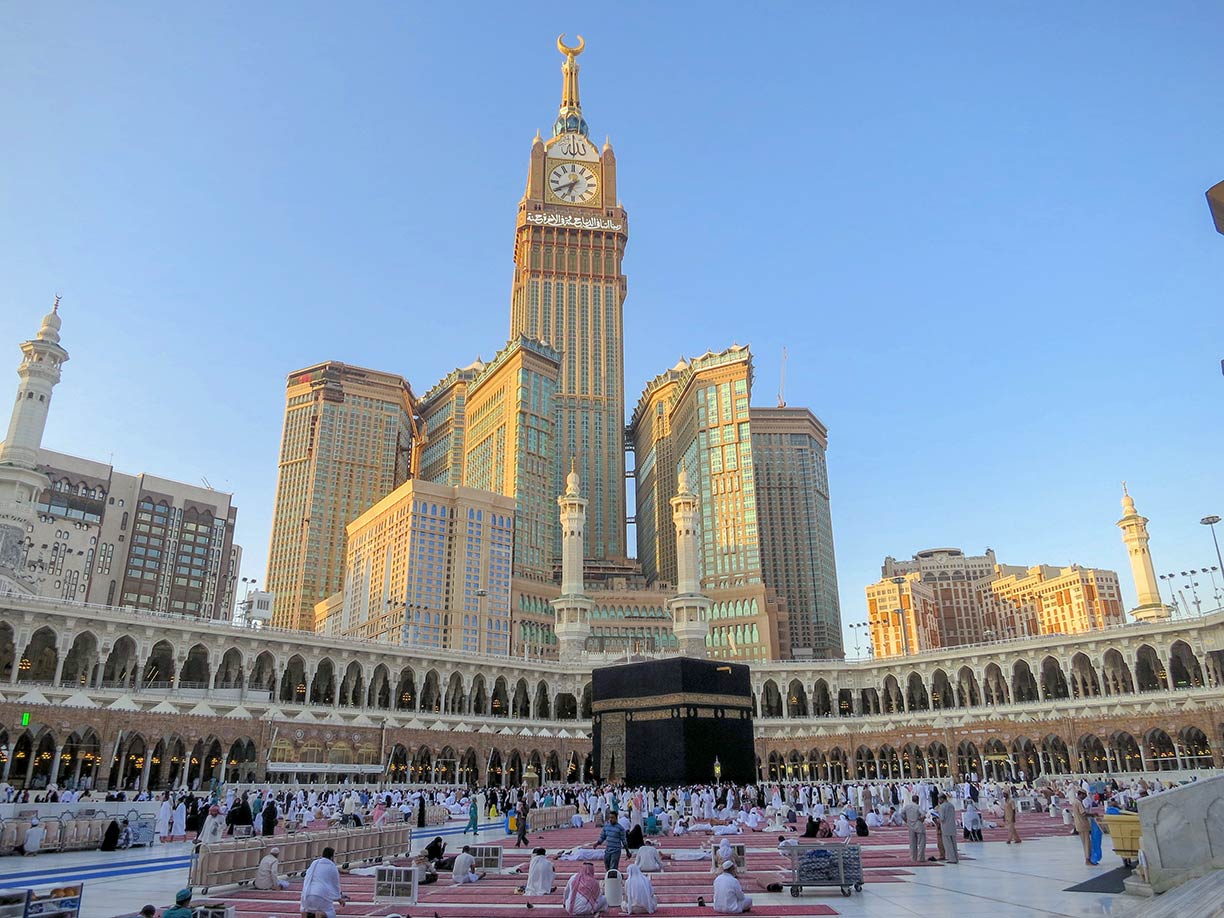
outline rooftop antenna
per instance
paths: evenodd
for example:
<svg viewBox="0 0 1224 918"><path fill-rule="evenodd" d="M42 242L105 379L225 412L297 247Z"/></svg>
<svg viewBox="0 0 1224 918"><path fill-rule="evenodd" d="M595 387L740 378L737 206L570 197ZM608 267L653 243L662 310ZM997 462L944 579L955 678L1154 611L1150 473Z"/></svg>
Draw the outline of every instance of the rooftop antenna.
<svg viewBox="0 0 1224 918"><path fill-rule="evenodd" d="M214 490L212 486L208 480L205 476L201 476L201 480L202 482L208 490Z"/></svg>
<svg viewBox="0 0 1224 918"><path fill-rule="evenodd" d="M786 403L784 398L787 355L787 349L783 345L782 352L781 372L780 387L778 397L778 408L786 408Z"/></svg>

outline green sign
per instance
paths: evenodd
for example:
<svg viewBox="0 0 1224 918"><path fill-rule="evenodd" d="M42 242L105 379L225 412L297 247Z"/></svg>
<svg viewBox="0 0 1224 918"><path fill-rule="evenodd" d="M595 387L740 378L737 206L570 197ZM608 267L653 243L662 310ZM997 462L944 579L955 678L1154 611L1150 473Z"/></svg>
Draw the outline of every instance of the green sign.
<svg viewBox="0 0 1224 918"><path fill-rule="evenodd" d="M31 714L28 711L26 712L22 712L21 719L21 726L25 727L29 726Z"/></svg>

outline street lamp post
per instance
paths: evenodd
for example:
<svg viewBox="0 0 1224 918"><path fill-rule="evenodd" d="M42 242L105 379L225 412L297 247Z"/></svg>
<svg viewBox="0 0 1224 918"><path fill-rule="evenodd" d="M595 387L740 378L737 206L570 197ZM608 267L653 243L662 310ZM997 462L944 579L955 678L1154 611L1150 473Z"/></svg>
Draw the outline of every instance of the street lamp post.
<svg viewBox="0 0 1224 918"><path fill-rule="evenodd" d="M906 582L906 578L902 576L892 578L892 582L897 586L898 606L896 612L899 618L901 625L903 654L908 656L910 652L909 648L908 631L903 600L902 587Z"/></svg>
<svg viewBox="0 0 1224 918"><path fill-rule="evenodd" d="M1190 588L1194 598L1193 602L1196 609L1196 614L1201 615L1201 601L1197 593L1197 587L1199 584L1194 578L1200 572L1192 568L1189 572L1183 571L1181 575L1188 578L1188 582L1183 586Z"/></svg>
<svg viewBox="0 0 1224 918"><path fill-rule="evenodd" d="M1203 517L1200 521L1200 524L1209 526L1211 530L1214 545L1216 550L1218 565L1221 570L1224 571L1224 557L1221 556L1221 550L1215 530L1215 525L1221 521L1221 517L1217 515L1211 515Z"/></svg>
<svg viewBox="0 0 1224 918"><path fill-rule="evenodd" d="M857 623L851 623L849 626L854 637L854 644L856 651L856 658L861 657L861 650L860 635L862 631L869 629L870 625L866 622L861 622Z"/></svg>
<svg viewBox="0 0 1224 918"><path fill-rule="evenodd" d="M1167 581L1169 585L1171 604L1176 611L1180 611L1174 581L1176 575L1172 573L1159 575L1159 578L1162 582Z"/></svg>

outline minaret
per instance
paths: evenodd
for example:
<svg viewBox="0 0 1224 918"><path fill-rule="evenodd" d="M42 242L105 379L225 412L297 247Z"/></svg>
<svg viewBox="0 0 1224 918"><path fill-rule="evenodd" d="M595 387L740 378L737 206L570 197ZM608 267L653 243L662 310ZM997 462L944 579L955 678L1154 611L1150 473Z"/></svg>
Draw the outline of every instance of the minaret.
<svg viewBox="0 0 1224 918"><path fill-rule="evenodd" d="M1139 605L1130 612L1137 621L1157 621L1170 619L1170 608L1161 600L1153 563L1148 546L1149 536L1147 529L1148 519L1138 514L1133 500L1123 483L1124 496L1122 500L1124 515L1116 524L1122 530L1123 540L1127 547Z"/></svg>
<svg viewBox="0 0 1224 918"><path fill-rule="evenodd" d="M60 381L62 364L68 359L68 352L59 344L61 322L58 312L59 299L57 295L53 310L43 318L41 327L35 338L22 343L23 359L18 369L20 381L6 437L0 449L0 590L11 584L27 590L23 568L26 532L36 517L36 499L48 483L47 475L37 471L38 453L46 423L53 388Z"/></svg>
<svg viewBox="0 0 1224 918"><path fill-rule="evenodd" d="M689 490L687 472L682 466L677 477L677 493L670 501L673 511L673 520L676 532L677 582L677 595L667 602L673 618L673 630L678 640L680 655L701 658L707 657L708 612L711 602L700 590L698 544L699 498Z"/></svg>
<svg viewBox="0 0 1224 918"><path fill-rule="evenodd" d="M555 630L559 644L559 657L562 662L581 660L590 631L590 612L594 603L584 595L583 571L584 559L583 547L587 500L581 497L579 476L572 461L571 468L566 480L566 490L557 500L560 511L562 554L562 575L561 596L551 602L556 614Z"/></svg>

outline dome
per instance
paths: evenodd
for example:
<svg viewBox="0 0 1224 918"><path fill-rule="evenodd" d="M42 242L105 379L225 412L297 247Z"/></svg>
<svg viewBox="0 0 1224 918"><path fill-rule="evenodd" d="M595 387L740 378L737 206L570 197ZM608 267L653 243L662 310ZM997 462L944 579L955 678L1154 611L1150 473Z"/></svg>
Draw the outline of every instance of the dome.
<svg viewBox="0 0 1224 918"><path fill-rule="evenodd" d="M59 297L56 297L56 301L52 311L45 315L42 320L41 327L38 333L38 338L44 340L48 340L54 343L58 343L60 339L59 332L62 326L62 321L58 315L58 309Z"/></svg>

